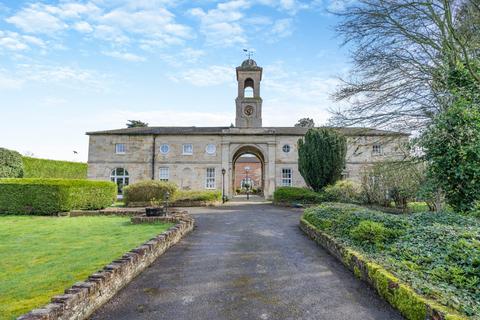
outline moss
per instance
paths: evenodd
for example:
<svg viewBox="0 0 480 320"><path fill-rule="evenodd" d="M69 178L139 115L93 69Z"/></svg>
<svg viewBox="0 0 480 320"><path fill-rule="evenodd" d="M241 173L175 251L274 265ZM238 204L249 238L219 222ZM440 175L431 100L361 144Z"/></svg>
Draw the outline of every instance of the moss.
<svg viewBox="0 0 480 320"><path fill-rule="evenodd" d="M353 270L354 274L357 278L362 279L362 271L355 265L353 268Z"/></svg>

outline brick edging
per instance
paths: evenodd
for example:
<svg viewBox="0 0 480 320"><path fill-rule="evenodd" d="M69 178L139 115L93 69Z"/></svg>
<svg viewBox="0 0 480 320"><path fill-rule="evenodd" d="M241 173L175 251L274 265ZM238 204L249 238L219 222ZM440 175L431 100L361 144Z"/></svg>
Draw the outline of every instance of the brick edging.
<svg viewBox="0 0 480 320"><path fill-rule="evenodd" d="M408 285L397 278L381 266L371 261L355 251L348 248L331 236L319 230L303 218L301 218L299 227L304 232L313 240L328 251L328 252L339 260L359 278L367 283L376 290L378 294L401 313L407 320L468 320L469 318L461 315L457 312L417 293Z"/></svg>
<svg viewBox="0 0 480 320"><path fill-rule="evenodd" d="M93 313L98 308L109 300L121 289L132 280L152 263L170 247L182 239L182 237L193 229L194 225L194 219L187 215L183 215L179 217L168 218L177 224L136 248L126 253L119 259L113 261L101 270L89 276L87 280L76 283L70 288L65 290L65 294L54 296L49 304L45 305L39 309L35 309L24 315L20 316L17 320L76 320L85 319Z"/></svg>

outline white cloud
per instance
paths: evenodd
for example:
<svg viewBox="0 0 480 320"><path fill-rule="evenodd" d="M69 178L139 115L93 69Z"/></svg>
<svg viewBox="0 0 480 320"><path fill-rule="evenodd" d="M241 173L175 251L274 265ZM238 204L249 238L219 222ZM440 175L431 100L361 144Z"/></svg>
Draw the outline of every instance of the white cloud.
<svg viewBox="0 0 480 320"><path fill-rule="evenodd" d="M109 51L107 52L102 52L104 55L123 60L134 62L139 62L146 61L146 58L132 53L127 52Z"/></svg>
<svg viewBox="0 0 480 320"><path fill-rule="evenodd" d="M171 79L175 81L185 81L195 86L202 87L220 85L226 83L235 83L235 75L234 68L226 66L213 65L205 68L199 68L189 69L185 71L178 76L172 76Z"/></svg>
<svg viewBox="0 0 480 320"><path fill-rule="evenodd" d="M275 21L274 23L271 27L269 34L269 39L270 41L274 41L278 39L278 38L282 38L290 36L293 32L293 20L289 18L285 18L287 19L280 19Z"/></svg>
<svg viewBox="0 0 480 320"><path fill-rule="evenodd" d="M29 33L38 33L51 34L68 28L67 24L50 12L54 11L55 7L50 6L38 3L39 4L31 4L27 7L23 9L15 15L6 19L7 22L13 24L18 28Z"/></svg>
<svg viewBox="0 0 480 320"><path fill-rule="evenodd" d="M30 49L30 44L41 48L45 47L45 42L37 37L26 35L20 35L19 33L8 31L4 31L6 32L0 30L0 49L2 48L14 51L21 51L25 50Z"/></svg>
<svg viewBox="0 0 480 320"><path fill-rule="evenodd" d="M180 67L188 64L192 64L198 62L199 58L205 55L205 51L188 47L181 50L175 54L163 54L159 57L170 65L176 67Z"/></svg>
<svg viewBox="0 0 480 320"><path fill-rule="evenodd" d="M93 31L93 27L87 22L85 21L81 21L79 22L75 22L77 23L73 24L73 28L77 31L83 33L89 33Z"/></svg>
<svg viewBox="0 0 480 320"><path fill-rule="evenodd" d="M14 78L10 75L4 70L0 70L0 90L7 90L18 89L22 87L23 81Z"/></svg>

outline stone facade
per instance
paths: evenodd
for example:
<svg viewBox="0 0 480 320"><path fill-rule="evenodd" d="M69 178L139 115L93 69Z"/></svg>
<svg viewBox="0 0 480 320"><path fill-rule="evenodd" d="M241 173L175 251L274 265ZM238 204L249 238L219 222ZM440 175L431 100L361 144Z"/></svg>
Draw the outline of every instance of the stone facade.
<svg viewBox="0 0 480 320"><path fill-rule="evenodd" d="M237 70L239 93L237 100L237 127L158 127L130 128L86 133L90 136L89 146L88 175L90 179L115 180L119 183L130 183L147 179L160 179L172 181L185 190L222 189L222 181L227 196L233 196L235 191L234 180L234 171L236 160L242 155L248 153L256 155L261 161L265 197L270 198L276 187L284 185L306 186L298 170L297 141L306 134L307 128L289 127L261 127L261 104L260 91L261 69L253 62L247 60ZM402 157L401 145L408 140L408 136L404 134L380 130L360 128L335 128L347 137L348 145L345 177L359 181L363 168L377 161ZM244 102L251 102L244 96L245 86L253 86L253 94L257 104L247 104L254 109L245 113ZM226 170L223 180L222 169ZM124 170L115 171L116 168L126 169ZM246 122L245 117L251 119Z"/></svg>

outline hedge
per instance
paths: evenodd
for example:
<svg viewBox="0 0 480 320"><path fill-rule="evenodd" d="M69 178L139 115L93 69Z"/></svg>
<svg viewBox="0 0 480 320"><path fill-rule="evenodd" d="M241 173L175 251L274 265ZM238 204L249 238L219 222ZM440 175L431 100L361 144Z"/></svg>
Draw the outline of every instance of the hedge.
<svg viewBox="0 0 480 320"><path fill-rule="evenodd" d="M88 166L87 163L64 161L52 160L28 157L23 157L24 177L27 178L47 178L70 179L87 179L87 170Z"/></svg>
<svg viewBox="0 0 480 320"><path fill-rule="evenodd" d="M123 197L124 201L127 206L131 203L147 203L151 201L157 201L161 203L164 201L166 192L168 191L170 195L169 197L169 201L174 202L178 188L174 183L155 180L145 180L123 187Z"/></svg>
<svg viewBox="0 0 480 320"><path fill-rule="evenodd" d="M323 198L321 194L314 191L306 188L292 187L280 187L275 190L273 197L274 199L274 203L290 203L313 204L323 202Z"/></svg>
<svg viewBox="0 0 480 320"><path fill-rule="evenodd" d="M19 178L24 176L24 170L22 162L22 158L21 154L15 151L3 148L0 148L0 178Z"/></svg>
<svg viewBox="0 0 480 320"><path fill-rule="evenodd" d="M326 203L314 208L305 209L304 219L323 232L375 262L407 283L418 293L428 297L447 307L452 308L474 319L480 319L480 220L451 212L433 213L415 213L407 215L393 215L354 205Z"/></svg>
<svg viewBox="0 0 480 320"><path fill-rule="evenodd" d="M116 186L113 182L67 179L52 179L27 178L23 179L0 179L0 214L29 214L50 215L75 209L99 209L104 208L112 204L116 198Z"/></svg>
<svg viewBox="0 0 480 320"><path fill-rule="evenodd" d="M175 199L177 201L206 201L210 202L221 201L222 199L222 195L221 191L215 190L192 190L188 191L182 190L183 191L179 191Z"/></svg>

